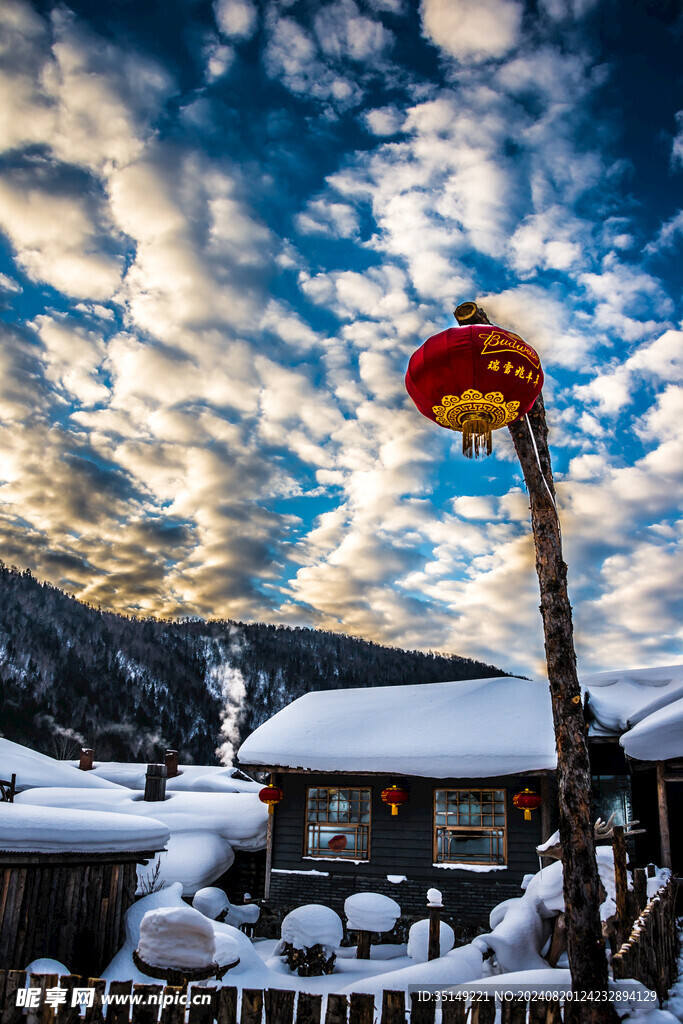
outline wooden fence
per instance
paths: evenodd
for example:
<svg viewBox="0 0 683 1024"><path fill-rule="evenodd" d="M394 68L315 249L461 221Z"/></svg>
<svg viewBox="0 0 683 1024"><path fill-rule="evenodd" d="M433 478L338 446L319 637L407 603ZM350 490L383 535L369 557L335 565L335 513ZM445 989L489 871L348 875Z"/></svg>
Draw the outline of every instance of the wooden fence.
<svg viewBox="0 0 683 1024"><path fill-rule="evenodd" d="M615 979L634 978L655 991L661 1000L665 999L676 977L677 969L677 942L675 922L675 907L676 891L674 881L670 879L668 883L658 891L634 923L629 937L612 957L613 974Z"/></svg>
<svg viewBox="0 0 683 1024"><path fill-rule="evenodd" d="M276 1024L408 1024L434 1024L438 1009L443 1024L493 1024L498 1019L501 1024L581 1024L581 1005L521 997L498 1001L491 995L469 1005L455 997L447 1001L436 998L426 999L415 992L408 1000L402 991L382 992L381 1008L375 1006L375 996L364 994L322 996L289 990L243 990L240 997L235 987L212 988L190 985L184 1005L177 1000L186 993L183 987L110 982L109 996L124 997L121 1003L103 1004L106 984L102 979L87 979L77 976L31 975L27 982L34 989L42 989L39 1005L28 1009L17 1004L17 992L27 984L26 973L19 971L0 971L0 1024L186 1024ZM71 993L76 986L94 990L94 1000L81 1017L81 1007L71 1007ZM63 1002L54 1008L45 1002L46 991L58 987L66 994Z"/></svg>

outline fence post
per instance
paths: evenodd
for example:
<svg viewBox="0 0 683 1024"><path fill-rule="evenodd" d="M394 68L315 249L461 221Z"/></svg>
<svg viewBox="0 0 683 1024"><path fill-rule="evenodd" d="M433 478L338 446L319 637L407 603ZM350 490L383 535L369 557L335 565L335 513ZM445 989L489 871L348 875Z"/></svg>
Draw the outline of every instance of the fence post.
<svg viewBox="0 0 683 1024"><path fill-rule="evenodd" d="M631 930L632 920L629 910L626 849L623 826L615 825L613 831L613 854L615 874L616 901L617 913L617 942L619 947L627 940Z"/></svg>
<svg viewBox="0 0 683 1024"><path fill-rule="evenodd" d="M405 1024L405 996L403 991L389 991L385 990L383 994L381 1020L381 1024Z"/></svg>
<svg viewBox="0 0 683 1024"><path fill-rule="evenodd" d="M299 992L297 1003L296 1024L320 1024L322 996L303 992Z"/></svg>
<svg viewBox="0 0 683 1024"><path fill-rule="evenodd" d="M633 888L634 898L639 916L647 904L647 878L645 869L636 867L633 871Z"/></svg>

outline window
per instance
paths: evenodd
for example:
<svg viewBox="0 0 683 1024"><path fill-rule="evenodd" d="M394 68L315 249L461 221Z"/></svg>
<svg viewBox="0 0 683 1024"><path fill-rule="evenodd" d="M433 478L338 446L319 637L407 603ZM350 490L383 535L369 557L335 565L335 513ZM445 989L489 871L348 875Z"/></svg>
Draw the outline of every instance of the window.
<svg viewBox="0 0 683 1024"><path fill-rule="evenodd" d="M504 790L437 789L435 793L434 816L435 827L434 844L434 863L451 863L499 865L506 864L506 803Z"/></svg>
<svg viewBox="0 0 683 1024"><path fill-rule="evenodd" d="M305 855L313 857L330 857L354 860L369 860L370 810L371 789L367 788L318 788L308 787L307 792Z"/></svg>
<svg viewBox="0 0 683 1024"><path fill-rule="evenodd" d="M614 812L614 824L624 825L632 819L631 794L630 778L626 776L608 775L593 775L592 779L593 811L595 817L600 817L606 822Z"/></svg>

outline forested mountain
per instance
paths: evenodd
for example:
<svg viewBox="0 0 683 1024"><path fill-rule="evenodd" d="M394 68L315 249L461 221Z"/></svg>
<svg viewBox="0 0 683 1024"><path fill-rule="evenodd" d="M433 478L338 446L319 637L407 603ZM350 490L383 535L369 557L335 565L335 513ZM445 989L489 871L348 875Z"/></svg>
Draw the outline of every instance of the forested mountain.
<svg viewBox="0 0 683 1024"><path fill-rule="evenodd" d="M443 681L506 674L497 668L470 659L389 648L343 635L309 629L225 621L136 619L104 612L81 603L53 586L0 562L0 731L5 737L55 756L74 757L81 745L93 746L97 760L156 760L168 746L179 750L184 762L217 763L216 748L228 762L231 752L248 733L282 707L309 690Z"/></svg>

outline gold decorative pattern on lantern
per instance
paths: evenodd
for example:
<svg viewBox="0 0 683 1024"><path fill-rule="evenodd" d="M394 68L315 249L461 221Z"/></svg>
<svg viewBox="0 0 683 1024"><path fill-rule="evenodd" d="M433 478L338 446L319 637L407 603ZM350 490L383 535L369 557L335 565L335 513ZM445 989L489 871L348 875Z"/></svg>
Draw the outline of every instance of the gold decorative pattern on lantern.
<svg viewBox="0 0 683 1024"><path fill-rule="evenodd" d="M433 412L439 425L455 430L462 431L466 422L473 417L487 421L492 430L502 427L516 418L520 403L517 401L505 402L504 395L500 392L491 392L484 395L478 390L468 389L461 396L450 395L443 396L440 405L433 406Z"/></svg>

